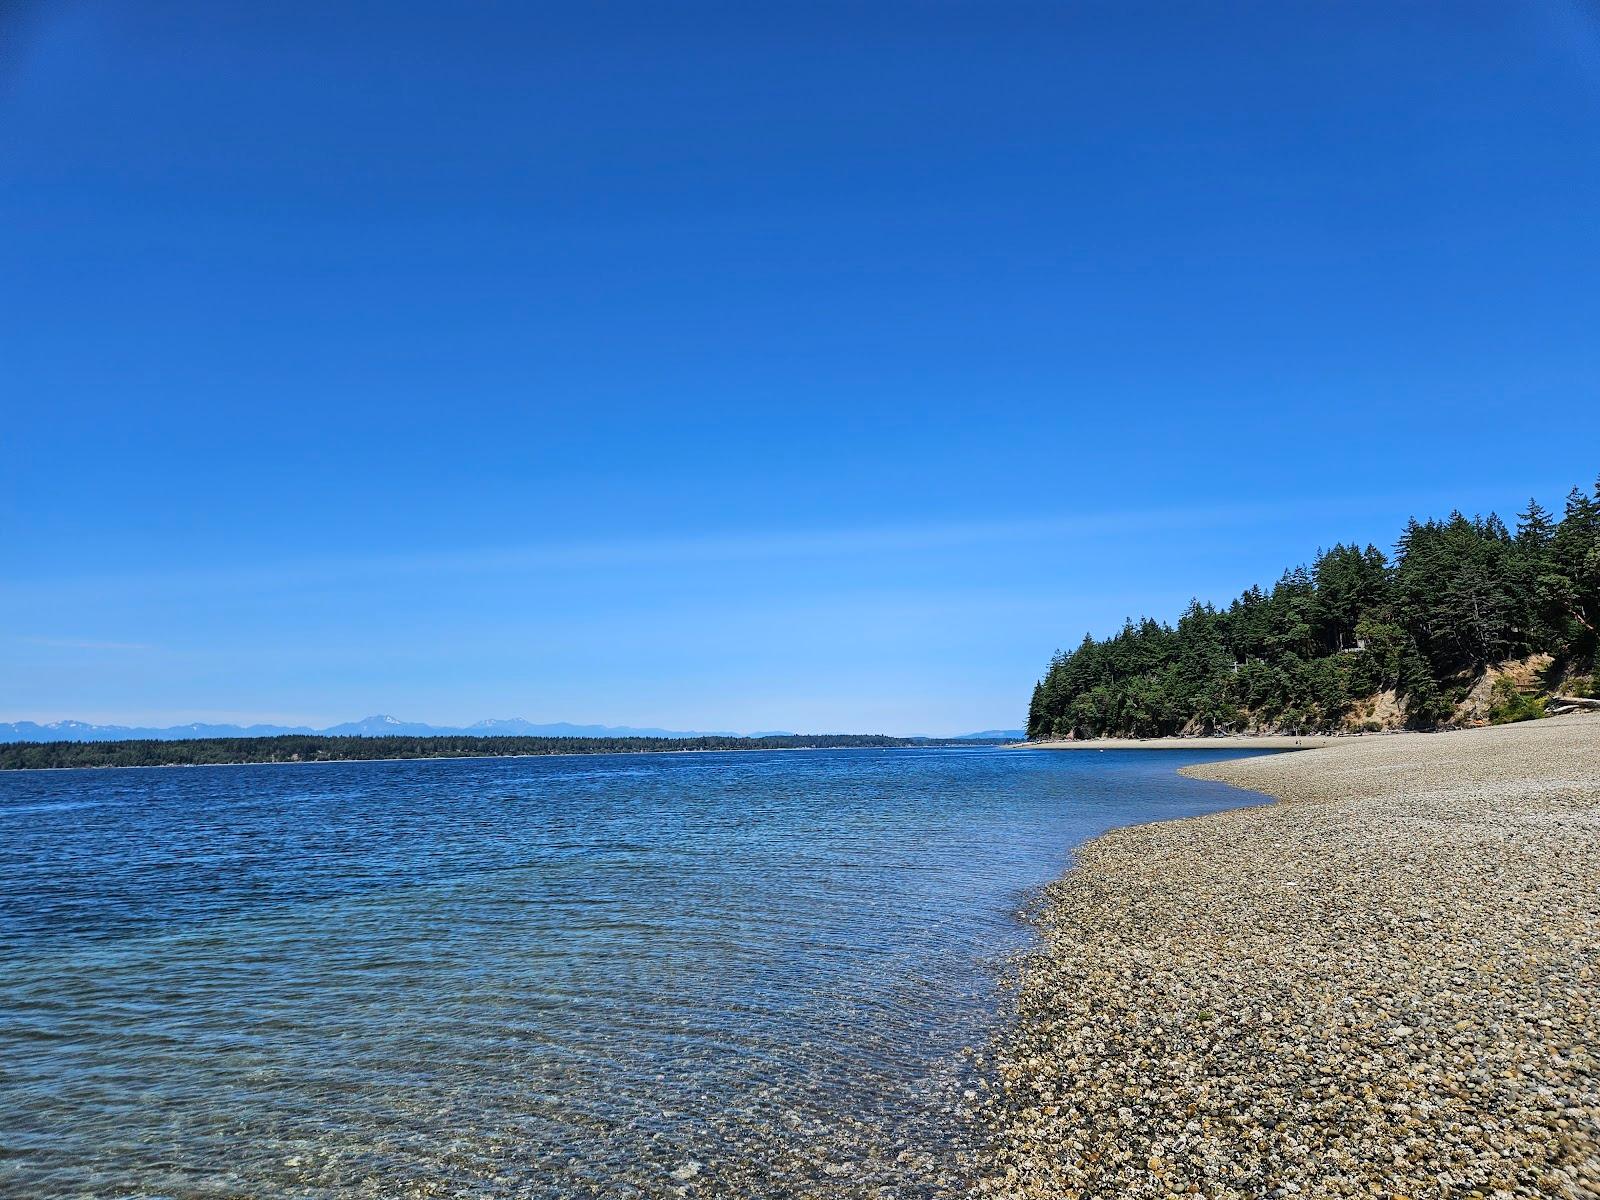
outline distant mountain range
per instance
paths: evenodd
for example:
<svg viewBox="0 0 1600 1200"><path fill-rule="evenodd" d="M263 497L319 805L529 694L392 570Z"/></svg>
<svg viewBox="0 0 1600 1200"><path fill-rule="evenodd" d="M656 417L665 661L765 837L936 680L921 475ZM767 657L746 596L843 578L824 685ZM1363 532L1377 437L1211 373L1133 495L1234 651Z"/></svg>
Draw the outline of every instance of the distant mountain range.
<svg viewBox="0 0 1600 1200"><path fill-rule="evenodd" d="M381 714L320 729L303 726L208 724L197 723L161 728L96 725L68 719L44 724L26 721L0 724L0 742L105 741L139 739L172 740L201 738L266 737L295 734L374 737L383 736L424 737L428 736L623 737L681 737L794 736L788 731L759 731L744 735L721 731L675 731L663 729L558 723L536 724L520 718L483 720L464 727L434 726ZM955 736L955 740L1023 739L1023 730L994 730Z"/></svg>

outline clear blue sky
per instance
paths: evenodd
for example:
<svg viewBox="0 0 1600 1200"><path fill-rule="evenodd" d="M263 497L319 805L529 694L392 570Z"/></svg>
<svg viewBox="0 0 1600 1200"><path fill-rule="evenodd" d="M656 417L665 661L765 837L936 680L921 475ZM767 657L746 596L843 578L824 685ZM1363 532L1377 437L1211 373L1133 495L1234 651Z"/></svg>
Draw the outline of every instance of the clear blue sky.
<svg viewBox="0 0 1600 1200"><path fill-rule="evenodd" d="M1580 3L948 4L60 3L7 6L0 31L0 719L337 721L379 711L443 723L498 716L711 728L946 732L1018 723L1048 653L1141 612L1173 618L1192 594L1219 602L1340 538L1390 542L1407 516L1550 503L1600 470L1600 9Z"/></svg>

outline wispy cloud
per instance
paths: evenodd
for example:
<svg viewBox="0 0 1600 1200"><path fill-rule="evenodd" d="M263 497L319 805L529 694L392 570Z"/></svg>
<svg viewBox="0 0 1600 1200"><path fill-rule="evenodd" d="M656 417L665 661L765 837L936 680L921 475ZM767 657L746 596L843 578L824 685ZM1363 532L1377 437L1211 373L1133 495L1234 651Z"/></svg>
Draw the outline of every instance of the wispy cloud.
<svg viewBox="0 0 1600 1200"><path fill-rule="evenodd" d="M243 564L151 567L128 571L14 578L0 582L0 598L74 596L97 589L119 594L183 592L188 595L249 591L262 594L300 588L425 577L438 578L722 565L763 562L843 560L959 549L965 546L1047 544L1059 549L1125 535L1192 530L1212 534L1325 517L1334 500L1326 496L1314 501L1165 506L1097 513L911 522L816 529L749 529L647 537L597 538L383 554L314 555ZM1381 514L1387 525L1398 523L1395 513L1430 512L1429 498L1401 498L1370 493L1337 498L1336 509L1346 518Z"/></svg>
<svg viewBox="0 0 1600 1200"><path fill-rule="evenodd" d="M847 558L885 554L922 552L988 543L1021 543L1050 539L1061 543L1156 529L1237 527L1284 516L1282 505L1163 508L1102 514L926 522L808 530L753 530L641 538L596 539L377 555L319 556L248 565L173 568L10 581L0 586L0 593L21 594L89 587L214 589L270 589L415 576L492 574L552 570L600 570L672 565L689 566L747 562Z"/></svg>
<svg viewBox="0 0 1600 1200"><path fill-rule="evenodd" d="M113 641L68 637L33 636L29 635L18 639L26 643L51 648L90 651L132 652L147 651L155 648L150 643Z"/></svg>

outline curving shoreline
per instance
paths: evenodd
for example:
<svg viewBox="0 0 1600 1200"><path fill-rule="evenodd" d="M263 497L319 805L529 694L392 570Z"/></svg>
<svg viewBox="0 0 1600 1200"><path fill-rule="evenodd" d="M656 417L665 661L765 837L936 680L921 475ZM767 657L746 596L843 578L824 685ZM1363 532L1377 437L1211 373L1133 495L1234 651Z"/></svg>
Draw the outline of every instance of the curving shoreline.
<svg viewBox="0 0 1600 1200"><path fill-rule="evenodd" d="M1568 717L1439 735L1393 735L1296 753L1187 767L1185 773L1267 793L1281 803L1174 822L1116 830L1079 849L1076 868L1046 889L1035 912L1042 943L1020 963L1012 1026L996 1048L993 1088L983 1105L996 1137L981 1190L1010 1197L1519 1196L1600 1197L1600 717Z"/></svg>
<svg viewBox="0 0 1600 1200"><path fill-rule="evenodd" d="M1116 737L1075 740L1063 739L1016 743L1011 748L1071 751L1118 750L1168 750L1192 752L1226 749L1279 750L1300 750L1340 744L1353 738L1391 735L1365 734L1330 735L1326 734L1234 734L1228 735L1133 738Z"/></svg>

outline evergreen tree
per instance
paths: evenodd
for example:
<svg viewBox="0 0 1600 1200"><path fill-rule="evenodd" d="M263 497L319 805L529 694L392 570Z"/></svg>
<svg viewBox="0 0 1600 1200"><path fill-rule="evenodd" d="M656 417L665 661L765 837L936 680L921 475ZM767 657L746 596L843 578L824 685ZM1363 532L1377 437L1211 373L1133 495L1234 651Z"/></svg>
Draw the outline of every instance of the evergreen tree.
<svg viewBox="0 0 1600 1200"><path fill-rule="evenodd" d="M1496 515L1469 518L1456 511L1443 521L1407 521L1390 561L1375 547L1340 544L1318 553L1311 566L1287 570L1268 592L1252 586L1223 609L1194 600L1172 627L1144 617L1102 641L1087 635L1074 652L1054 655L1029 704L1029 736L1155 735L1191 730L1218 732L1252 725L1301 731L1337 727L1357 700L1383 691L1399 695L1409 722L1423 727L1450 719L1456 699L1488 664L1542 650L1569 661L1593 660L1600 621L1600 486L1592 496L1574 488L1559 522L1534 499L1518 518L1514 535Z"/></svg>

